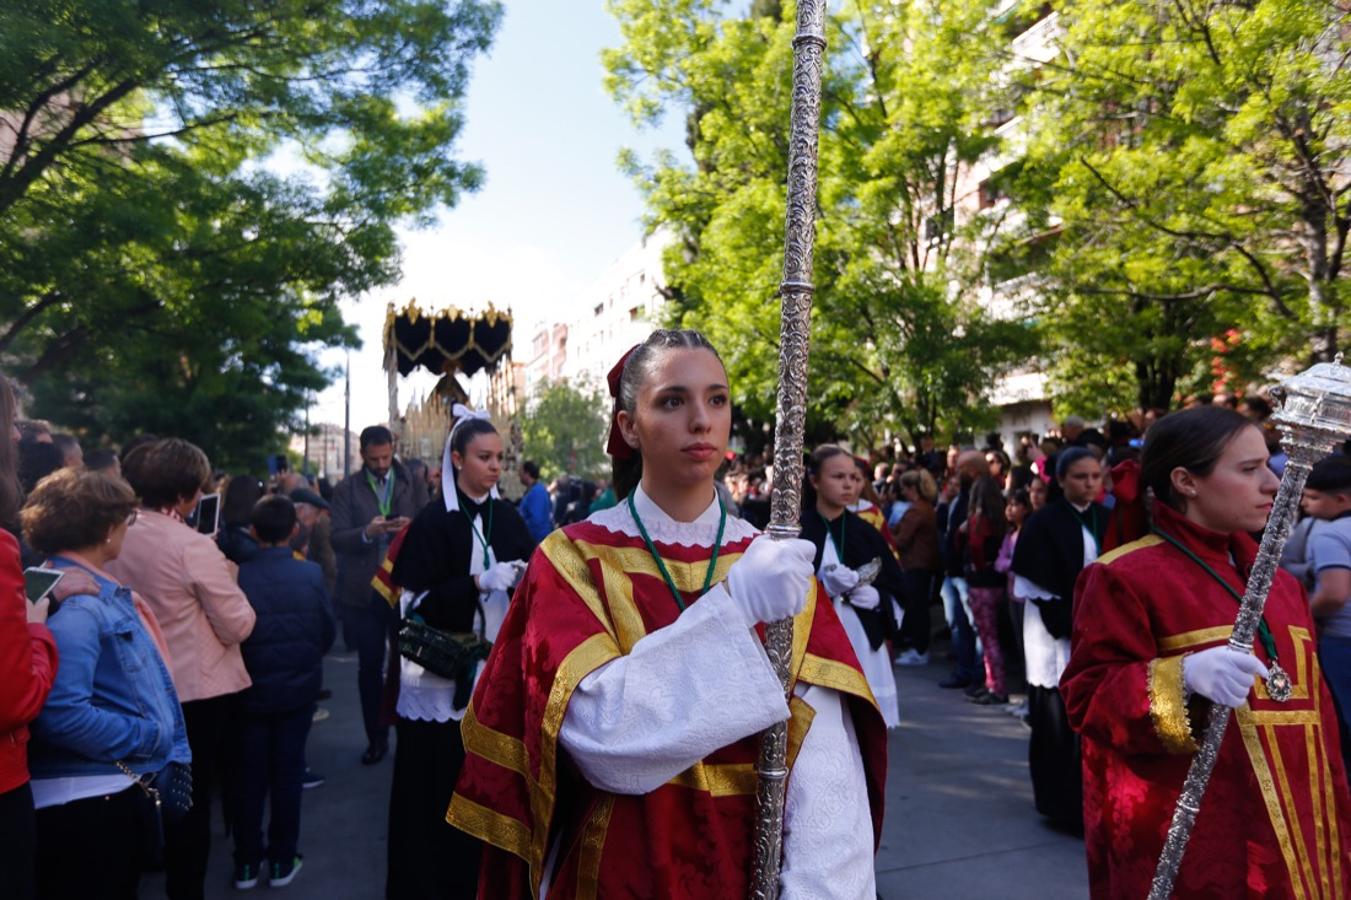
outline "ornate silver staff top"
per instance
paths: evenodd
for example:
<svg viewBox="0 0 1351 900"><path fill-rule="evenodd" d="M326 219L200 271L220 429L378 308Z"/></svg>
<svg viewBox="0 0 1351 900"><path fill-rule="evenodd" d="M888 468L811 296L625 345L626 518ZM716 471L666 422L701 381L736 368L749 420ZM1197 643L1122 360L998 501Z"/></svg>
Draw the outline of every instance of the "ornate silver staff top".
<svg viewBox="0 0 1351 900"><path fill-rule="evenodd" d="M1284 545L1292 527L1305 482L1313 464L1329 453L1335 445L1351 435L1351 369L1342 365L1340 354L1334 363L1321 363L1285 381L1271 393L1281 406L1271 420L1283 434L1283 446L1289 457L1228 645L1242 652L1250 652ZM1205 737L1190 766L1169 827L1149 895L1150 900L1169 900L1176 877L1230 718L1230 708L1215 704L1210 710Z"/></svg>
<svg viewBox="0 0 1351 900"><path fill-rule="evenodd" d="M776 540L795 538L800 534L801 486L811 308L821 86L825 44L825 0L798 0L794 61L784 265L781 289L781 330L774 463L769 534ZM772 900L777 897L781 859L787 740L786 723L779 723L762 734L758 767L757 809L750 894L756 900ZM786 691L789 685L794 623L790 618L767 626L765 648Z"/></svg>

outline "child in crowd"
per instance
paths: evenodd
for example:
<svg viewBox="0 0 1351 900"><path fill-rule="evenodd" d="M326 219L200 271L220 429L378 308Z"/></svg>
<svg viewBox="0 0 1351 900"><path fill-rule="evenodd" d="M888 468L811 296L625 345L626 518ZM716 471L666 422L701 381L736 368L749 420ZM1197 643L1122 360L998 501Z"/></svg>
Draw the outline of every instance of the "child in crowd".
<svg viewBox="0 0 1351 900"><path fill-rule="evenodd" d="M1351 524L1351 457L1335 455L1316 463L1307 479L1302 504L1306 513L1316 521L1308 535L1306 549L1307 573L1315 585L1311 595L1311 610L1319 626L1318 644L1319 660L1336 703L1341 724L1343 757L1351 766L1351 731L1347 728L1351 720L1351 602Z"/></svg>
<svg viewBox="0 0 1351 900"><path fill-rule="evenodd" d="M277 888L291 883L302 864L297 848L306 741L321 684L322 658L334 641L335 627L328 612L321 566L295 558L288 544L299 528L293 501L276 494L258 501L251 516L251 533L260 551L240 567L239 584L257 614L257 624L241 649L253 685L241 693L240 756L235 827L235 887L244 890L256 887L264 858L270 862L270 885ZM262 836L263 808L270 795L271 813L266 848Z"/></svg>

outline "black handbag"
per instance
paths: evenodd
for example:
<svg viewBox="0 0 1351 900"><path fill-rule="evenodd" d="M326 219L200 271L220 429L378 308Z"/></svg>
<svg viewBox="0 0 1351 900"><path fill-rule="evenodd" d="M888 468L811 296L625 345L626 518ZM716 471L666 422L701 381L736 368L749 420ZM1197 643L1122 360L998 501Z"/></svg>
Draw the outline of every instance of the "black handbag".
<svg viewBox="0 0 1351 900"><path fill-rule="evenodd" d="M144 796L143 813L146 823L146 831L149 836L149 845L146 849L149 863L152 867L162 866L165 846L164 824L175 825L183 819L192 807L192 776L191 767L188 763L172 762L156 773L137 776L123 761L116 761L115 765L126 775L133 780Z"/></svg>
<svg viewBox="0 0 1351 900"><path fill-rule="evenodd" d="M397 636L398 648L401 656L417 664L433 674L456 682L455 705L460 708L467 704L473 685L473 679L478 662L487 659L493 645L474 632L460 633L446 632L428 625L419 615L411 614L402 621Z"/></svg>

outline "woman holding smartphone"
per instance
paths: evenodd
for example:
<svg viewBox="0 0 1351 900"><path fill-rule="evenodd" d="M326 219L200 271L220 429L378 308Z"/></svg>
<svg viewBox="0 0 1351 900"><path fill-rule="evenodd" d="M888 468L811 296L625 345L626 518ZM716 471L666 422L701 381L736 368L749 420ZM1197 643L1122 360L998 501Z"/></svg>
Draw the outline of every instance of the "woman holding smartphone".
<svg viewBox="0 0 1351 900"><path fill-rule="evenodd" d="M257 617L236 582L234 570L212 537L186 525L185 518L196 508L204 487L211 481L211 466L203 451L187 441L169 438L137 446L123 460L123 473L142 504L117 559L109 562L108 573L143 597L165 632L194 760L193 805L188 814L166 833L166 888L170 897L201 896L210 844L210 808L216 772L228 766L228 737L238 693L251 684L239 646L251 633Z"/></svg>
<svg viewBox="0 0 1351 900"><path fill-rule="evenodd" d="M0 836L0 896L26 900L34 896L34 855L36 830L27 759L28 725L37 716L50 691L57 666L56 644L45 624L50 600L46 599L31 604L26 600L19 545L13 534L20 498L15 462L19 433L15 425L15 400L9 381L0 375Z"/></svg>
<svg viewBox="0 0 1351 900"><path fill-rule="evenodd" d="M95 581L95 591L70 597L51 615L50 626L62 663L44 707L33 726L32 789L37 812L37 877L39 897L91 900L134 897L148 852L157 841L146 815L146 795L132 777L154 776L172 762L189 763L190 756L183 716L165 658L164 639L147 605L107 573L107 564L118 556L137 513L135 495L125 482L93 472L64 469L40 482L21 513L26 538L61 571L81 572ZM71 847L79 848L79 864L71 864Z"/></svg>

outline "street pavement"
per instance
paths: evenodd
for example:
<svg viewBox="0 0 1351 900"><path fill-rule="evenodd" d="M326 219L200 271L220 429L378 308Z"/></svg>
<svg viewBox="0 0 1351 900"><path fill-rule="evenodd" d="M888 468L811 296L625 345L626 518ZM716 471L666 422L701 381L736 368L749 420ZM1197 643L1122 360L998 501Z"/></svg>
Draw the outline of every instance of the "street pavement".
<svg viewBox="0 0 1351 900"><path fill-rule="evenodd" d="M877 864L879 896L885 900L959 900L970 898L1009 900L1077 900L1088 896L1082 841L1046 827L1034 811L1026 764L1027 728L1002 707L978 707L964 702L959 691L938 689L937 683L946 673L940 645L929 668L898 670L903 725L891 733L886 818ZM388 792L393 756L371 768L358 763L365 743L356 696L355 654L333 654L326 660L325 683L335 694L325 705L331 716L313 727L309 742L309 765L326 776L326 785L304 793L300 849L306 860L293 884L276 892L302 900L375 900L383 897ZM231 886L231 842L223 835L218 804L214 809L214 840L206 889L207 900L241 896ZM142 883L141 897L162 897L162 876L152 875ZM261 885L254 893L273 893Z"/></svg>
<svg viewBox="0 0 1351 900"><path fill-rule="evenodd" d="M1027 767L1028 728L1004 706L981 707L965 702L960 691L937 687L947 673L940 644L932 652L933 662L926 668L897 668L902 725L891 733L883 838L877 859L877 889L882 900L985 900L1081 900L1088 896L1087 873L1082 840L1048 827L1035 811Z"/></svg>

